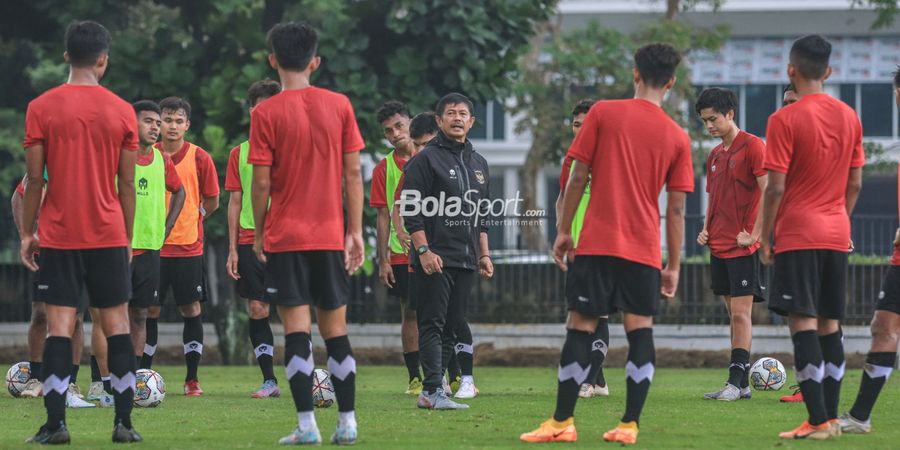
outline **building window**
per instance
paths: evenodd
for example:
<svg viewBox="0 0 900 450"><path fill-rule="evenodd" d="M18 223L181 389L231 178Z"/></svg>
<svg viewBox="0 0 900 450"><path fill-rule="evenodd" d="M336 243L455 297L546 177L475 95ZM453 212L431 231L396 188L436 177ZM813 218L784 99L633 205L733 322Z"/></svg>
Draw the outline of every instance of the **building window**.
<svg viewBox="0 0 900 450"><path fill-rule="evenodd" d="M759 136L765 136L768 117L775 112L778 104L778 94L781 92L776 89L776 85L748 85L744 87L744 112L744 124L743 129L752 134Z"/></svg>
<svg viewBox="0 0 900 450"><path fill-rule="evenodd" d="M856 104L857 99L856 90L857 85L853 84L840 84L840 99L848 105L855 110L857 105Z"/></svg>
<svg viewBox="0 0 900 450"><path fill-rule="evenodd" d="M482 140L487 139L487 104L483 103L476 103L474 106L475 123L470 130L468 137L473 140L475 139Z"/></svg>
<svg viewBox="0 0 900 450"><path fill-rule="evenodd" d="M860 111L859 111L865 137L891 137L893 134L893 115L894 99L891 84L860 84Z"/></svg>
<svg viewBox="0 0 900 450"><path fill-rule="evenodd" d="M474 105L474 109L475 123L469 133L469 138L475 140L505 140L505 135L506 117L502 102L492 101Z"/></svg>

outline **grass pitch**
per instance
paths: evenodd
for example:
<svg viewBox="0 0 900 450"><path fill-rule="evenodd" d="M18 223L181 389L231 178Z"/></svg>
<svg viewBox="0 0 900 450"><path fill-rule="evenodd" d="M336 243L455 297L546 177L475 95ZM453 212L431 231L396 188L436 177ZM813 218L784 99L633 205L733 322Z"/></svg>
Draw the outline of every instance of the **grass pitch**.
<svg viewBox="0 0 900 450"><path fill-rule="evenodd" d="M601 434L616 425L624 408L625 392L623 369L606 369L611 397L580 400L576 408L577 444L525 444L518 441L519 434L531 430L552 414L555 405L556 369L476 367L476 382L482 394L468 402L472 407L469 411L432 412L415 409L415 398L404 395L405 367L362 366L357 381L357 417L361 428L358 446L366 448L441 449L482 448L590 448L614 446L603 442ZM649 448L896 448L900 439L900 389L896 381L887 383L874 412L874 432L864 436L846 435L835 441L784 441L777 438L777 433L795 427L806 417L803 404L780 404L776 398L786 392L754 392L753 400L731 403L703 400L701 393L719 388L727 373L725 369L657 369L644 412L637 446ZM201 381L206 394L198 399L180 396L184 367L157 367L167 381L168 394L161 407L153 409L135 409L134 424L145 440L138 448L152 449L244 448L275 447L277 440L296 426L296 414L285 380L280 380L284 390L281 399L250 399L249 394L260 382L258 369L251 367L201 367ZM15 399L4 392L0 394L0 411L4 411L0 435L0 448L22 448L24 439L34 433L46 418L41 400ZM110 440L113 410L98 408L66 411L75 448L113 448ZM862 371L849 369L842 388L841 412L846 411L854 400ZM317 421L326 446L337 418L337 407L317 410ZM86 376L80 383L85 393L89 383ZM283 368L275 372L283 377Z"/></svg>

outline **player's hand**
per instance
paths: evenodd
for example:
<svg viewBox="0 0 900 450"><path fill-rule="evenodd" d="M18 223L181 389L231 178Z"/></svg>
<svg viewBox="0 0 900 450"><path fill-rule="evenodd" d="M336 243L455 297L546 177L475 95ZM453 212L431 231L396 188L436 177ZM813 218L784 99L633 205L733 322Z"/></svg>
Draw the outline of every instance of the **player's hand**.
<svg viewBox="0 0 900 450"><path fill-rule="evenodd" d="M351 275L357 271L362 265L364 257L364 248L362 236L362 232L358 233L348 233L345 237L345 248L344 252L345 270Z"/></svg>
<svg viewBox="0 0 900 450"><path fill-rule="evenodd" d="M895 237L893 243L894 246L900 246L900 228L898 228L895 234Z"/></svg>
<svg viewBox="0 0 900 450"><path fill-rule="evenodd" d="M566 264L566 256L568 252L574 249L574 242L570 233L559 233L556 238L552 252L552 256L555 263L565 272L568 268Z"/></svg>
<svg viewBox="0 0 900 450"><path fill-rule="evenodd" d="M855 248L854 243L852 239L850 239L849 244L849 251L852 252L856 249ZM895 239L896 241L896 238Z"/></svg>
<svg viewBox="0 0 900 450"><path fill-rule="evenodd" d="M423 270L426 274L430 275L436 273L442 273L443 262L441 257L430 250L419 256L419 260L421 264Z"/></svg>
<svg viewBox="0 0 900 450"><path fill-rule="evenodd" d="M753 245L758 241L758 237L755 238L749 233L745 230L742 230L737 236L736 241L737 239L737 245L741 247L749 247Z"/></svg>
<svg viewBox="0 0 900 450"><path fill-rule="evenodd" d="M759 257L760 261L763 265L770 266L774 264L774 251L771 244L768 240L762 240L759 250Z"/></svg>
<svg viewBox="0 0 900 450"><path fill-rule="evenodd" d="M133 260L133 248L131 242L129 242L126 247L127 249L127 254L129 265Z"/></svg>
<svg viewBox="0 0 900 450"><path fill-rule="evenodd" d="M675 270L667 267L661 271L661 294L665 299L673 298L677 290L679 278L679 270Z"/></svg>
<svg viewBox="0 0 900 450"><path fill-rule="evenodd" d="M392 267L389 260L382 260L379 264L379 279L383 285L391 289L396 281L394 276Z"/></svg>
<svg viewBox="0 0 900 450"><path fill-rule="evenodd" d="M697 243L702 246L708 245L707 244L709 239L709 235L708 230L704 228L698 235L697 238Z"/></svg>
<svg viewBox="0 0 900 450"><path fill-rule="evenodd" d="M395 234L400 244L403 249L404 253L409 253L411 246L411 236L404 230L398 230Z"/></svg>
<svg viewBox="0 0 900 450"><path fill-rule="evenodd" d="M34 256L39 249L38 238L35 234L30 234L25 236L21 240L20 255L20 259L25 267L26 267L33 272L37 272L39 268Z"/></svg>
<svg viewBox="0 0 900 450"><path fill-rule="evenodd" d="M260 235L255 235L255 238L253 246L253 250L257 258L261 263L265 264L268 261L264 252L263 237L260 233Z"/></svg>
<svg viewBox="0 0 900 450"><path fill-rule="evenodd" d="M226 271L229 276L235 280L240 280L240 275L238 272L238 263L239 257L237 251L230 250L228 256L226 264Z"/></svg>
<svg viewBox="0 0 900 450"><path fill-rule="evenodd" d="M479 265L479 273L482 278L487 279L491 279L493 274L494 269L492 261L490 256L484 256L479 259L478 267Z"/></svg>

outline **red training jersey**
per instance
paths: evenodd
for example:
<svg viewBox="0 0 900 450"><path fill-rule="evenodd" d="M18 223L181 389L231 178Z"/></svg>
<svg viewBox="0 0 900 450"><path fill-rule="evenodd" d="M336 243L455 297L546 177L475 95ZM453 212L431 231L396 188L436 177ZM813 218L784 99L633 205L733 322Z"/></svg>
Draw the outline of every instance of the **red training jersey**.
<svg viewBox="0 0 900 450"><path fill-rule="evenodd" d="M281 91L256 107L251 114L250 147L248 162L255 165L271 166L271 203L264 227L264 249L269 252L344 250L344 231L342 190L344 153L357 152L365 147L352 106L347 96L317 87Z"/></svg>
<svg viewBox="0 0 900 450"><path fill-rule="evenodd" d="M650 266L661 268L660 219L658 199L664 183L668 191L693 192L694 182L690 141L686 132L657 105L642 99L598 101L589 111L582 127L568 151L568 155L591 168L591 195L576 255L602 255L611 256Z"/></svg>
<svg viewBox="0 0 900 450"><path fill-rule="evenodd" d="M387 159L383 158L373 169L370 196L370 207L375 208L388 208L386 188ZM408 254L398 254L391 252L390 261L391 265L403 264L405 265L409 263L409 259ZM408 161L399 157L394 153L392 156L394 161L398 168L402 171ZM398 182L397 188L395 191L395 197L399 194L402 178Z"/></svg>
<svg viewBox="0 0 900 450"><path fill-rule="evenodd" d="M866 163L862 145L862 127L854 110L841 101L823 93L804 96L797 102L774 113L768 120L766 161L765 166L767 170L786 174L784 194L775 222L775 253L798 250L817 249L849 252L850 224L846 208L846 189L850 169L861 167Z"/></svg>
<svg viewBox="0 0 900 450"><path fill-rule="evenodd" d="M195 160L197 169L198 183L201 197L199 202L202 206L203 199L219 195L218 175L213 161L210 155L201 148L197 147ZM204 235L203 231L203 218L202 214L198 224L198 239L194 244L184 245L164 244L160 252L160 257L186 257L201 256L203 252ZM190 143L185 141L182 147L172 155L166 154L160 142L155 146L169 157L174 166L181 162L187 153ZM181 214L187 213L183 208Z"/></svg>
<svg viewBox="0 0 900 450"><path fill-rule="evenodd" d="M41 248L68 249L85 249L123 247L128 245L122 208L118 198L116 181L121 150L134 151L138 149L137 122L132 106L100 85L78 85L64 84L46 92L29 103L26 114L24 148L42 145L44 149L47 177L54 182L47 185L47 192L40 213L39 239Z"/></svg>
<svg viewBox="0 0 900 450"><path fill-rule="evenodd" d="M225 190L229 192L242 192L242 195L251 195L251 193L244 193L243 188L241 183L239 161L240 149L240 145L231 150L228 161L226 175L225 186ZM249 244L250 245L254 244L255 238L253 229L247 229L242 227L238 224L239 229L238 238L238 244L241 245Z"/></svg>
<svg viewBox="0 0 900 450"><path fill-rule="evenodd" d="M174 193L182 187L182 182L170 157L161 151L164 161L165 186L167 191ZM140 152L137 156L137 164L141 166L147 166L153 163L155 152L151 151L146 155L141 155ZM137 256L144 253L147 250L135 249L133 251L133 256ZM135 217L135 221L140 220L140 217Z"/></svg>
<svg viewBox="0 0 900 450"><path fill-rule="evenodd" d="M571 170L573 158L569 155L566 155L563 160L562 167L559 179L560 185L560 192L564 194Z"/></svg>
<svg viewBox="0 0 900 450"><path fill-rule="evenodd" d="M709 195L709 204L707 212L707 230L709 234L708 245L714 257L725 259L752 255L759 247L758 243L748 247L737 246L737 236L741 231L752 232L758 212L761 191L756 178L767 174L764 168L765 154L765 145L759 137L743 131L739 131L728 150L720 143L711 151L707 159L707 191Z"/></svg>

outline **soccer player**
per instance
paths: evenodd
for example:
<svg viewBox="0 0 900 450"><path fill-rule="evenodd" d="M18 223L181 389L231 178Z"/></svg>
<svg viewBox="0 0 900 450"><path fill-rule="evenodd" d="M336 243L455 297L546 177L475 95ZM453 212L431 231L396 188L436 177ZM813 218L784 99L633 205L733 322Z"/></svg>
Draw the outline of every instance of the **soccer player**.
<svg viewBox="0 0 900 450"><path fill-rule="evenodd" d="M268 33L269 63L278 73L284 90L258 105L251 114L250 151L248 162L254 166L252 193L256 228L254 250L258 258L266 264L265 284L267 300L276 306L284 325L286 373L298 415L298 428L280 440L281 444L316 444L322 441L314 416L311 389L311 375L314 369L311 339L311 306L315 306L319 331L325 342L328 358L327 362L338 403L339 418L330 442L340 444L356 443L355 394L356 364L347 334L346 311L350 294L349 277L363 262L362 220L363 192L359 153L365 146L358 128L351 103L346 96L310 85L310 77L322 62L317 54L318 35L313 28L302 22L276 24ZM342 208L342 181L345 193L346 227Z"/></svg>
<svg viewBox="0 0 900 450"><path fill-rule="evenodd" d="M134 169L138 143L135 114L130 105L98 84L108 66L110 34L102 25L91 21L75 21L66 30L64 57L70 68L68 82L46 92L30 103L26 114L25 147L28 182L25 186L20 258L31 271L39 270L33 255L40 241L41 254L38 293L46 304L48 333L44 348L42 378L47 421L28 442L46 444L69 443L70 437L65 421L65 393L71 377L72 331L80 306L79 295L86 288L92 307L99 308L99 321L95 324L102 327L107 338L109 362L116 405L112 442L136 442L142 440L131 424L135 379L135 359L129 332L127 303L131 290L128 268L135 202ZM45 167L50 181L43 204L41 200ZM33 234L39 209L41 214L40 240Z"/></svg>
<svg viewBox="0 0 900 450"><path fill-rule="evenodd" d="M784 107L794 103L799 100L799 96L794 88L793 84L788 84L783 90L783 96L782 107Z"/></svg>
<svg viewBox="0 0 900 450"><path fill-rule="evenodd" d="M787 317L793 343L796 375L808 411L808 419L795 429L779 434L783 438L829 439L840 435L837 413L840 384L844 371L844 355L839 323L844 314L850 234L849 216L854 208L861 185L862 166L865 162L860 121L852 108L824 92L823 83L831 73L829 62L831 44L819 35L810 35L796 40L791 48L787 72L800 100L774 113L768 120L765 167L769 172L763 203L760 259L767 264L774 264L774 290L770 300L770 310ZM771 247L773 227L776 248Z"/></svg>
<svg viewBox="0 0 900 450"><path fill-rule="evenodd" d="M146 322L147 335L141 367L150 369L158 338L157 325L161 307L171 287L173 297L184 320L183 341L185 360L187 370L184 386L184 396L201 396L203 392L198 380L198 369L203 349L203 328L201 314L201 302L205 300L205 267L203 253L203 221L217 209L219 190L217 174L212 158L206 151L185 140L184 136L190 126L191 106L186 100L175 97L167 97L160 102L162 125L162 140L156 146L170 157L182 182L185 193L184 205L160 252L160 283L158 299L149 310Z"/></svg>
<svg viewBox="0 0 900 450"><path fill-rule="evenodd" d="M609 336L608 316L599 316L591 347L591 367L586 380L580 385L579 397L586 398L597 396L609 396L609 391L602 369L602 365L608 350ZM578 238L580 234L590 197L590 182L588 182L573 221L572 230L573 245L577 246ZM563 197L568 179L572 171L572 157L567 155L564 159L560 176L560 193L556 202L557 226L561 216L563 201ZM594 100L583 99L572 110L572 134L576 137ZM567 256L570 271L574 256L574 252L570 252Z"/></svg>
<svg viewBox="0 0 900 450"><path fill-rule="evenodd" d="M230 194L227 210L229 252L226 267L229 276L236 281L239 295L247 300L249 319L249 335L263 378L263 384L251 396L255 398L280 397L280 390L274 372L273 362L274 354L274 338L269 321L270 309L265 299L264 282L264 267L253 252L254 232L255 226L253 214L251 190L253 167L247 161L249 154L249 139L230 151L226 175L225 188ZM254 82L248 89L247 98L250 113L262 101L281 92L281 85L276 81L267 79Z"/></svg>
<svg viewBox="0 0 900 450"><path fill-rule="evenodd" d="M637 50L634 56L635 99L599 101L591 108L568 153L574 159L572 172L567 183L562 214L553 251L554 260L564 272L566 254L575 247L573 271L567 278L567 297L569 304L566 339L559 363L557 405L553 416L534 431L520 435L525 442L572 442L578 439L573 417L579 389L590 371L592 341L599 317L621 310L629 347L626 368L626 409L619 425L603 435L604 440L622 443L636 443L639 419L655 370L655 352L652 334L652 317L658 310L660 296L673 297L677 288L684 223L684 199L694 186L690 142L687 133L662 110L661 104L666 93L676 83L675 71L682 58L679 52L667 44L650 44ZM571 233L573 220L590 174L591 195L577 249ZM668 262L661 272L660 219L658 199L664 184L668 190L666 220Z"/></svg>
<svg viewBox="0 0 900 450"><path fill-rule="evenodd" d="M894 251L890 267L884 278L871 325L872 341L866 361L858 394L852 408L846 413L839 417L839 423L843 432L850 433L869 433L871 429L871 413L880 392L890 375L896 363L897 347L900 334L900 229L898 229L893 242ZM894 74L895 100L900 108L900 66ZM897 178L900 180L900 171Z"/></svg>
<svg viewBox="0 0 900 450"><path fill-rule="evenodd" d="M462 94L450 93L439 99L435 111L440 132L406 166L402 188L403 208L400 213L411 236L414 253L412 261L416 288L420 351L424 375L423 390L416 401L419 408L442 410L469 408L449 399L442 385L443 361L450 361L447 349L441 345L455 333L457 340L455 350L461 369L462 377L456 398L471 398L476 396L473 374L472 336L465 322L465 308L475 280L476 270L486 280L493 276L493 268L488 243L485 201L490 199L488 166L486 160L474 150L466 136L474 123L472 102ZM460 208L446 208L433 214L426 214L422 205L439 197L466 201Z"/></svg>
<svg viewBox="0 0 900 450"><path fill-rule="evenodd" d="M402 321L401 326L401 339L404 359L408 373L408 385L405 394L420 395L422 388L418 341L418 332L415 303L410 302L409 288L408 253L397 238L396 233L390 220L391 212L387 199L393 199L405 165L415 152L415 146L410 135L410 114L407 106L398 101L392 100L383 104L376 112L376 119L381 126L385 137L394 149L373 169L370 197L370 206L377 210L377 250L379 265L379 278L382 284L388 288L388 294L400 300Z"/></svg>
<svg viewBox="0 0 900 450"><path fill-rule="evenodd" d="M753 303L764 300L765 288L757 252L761 223L758 219L760 194L765 187L767 173L764 169L765 145L758 137L739 129L734 120L737 108L737 97L730 89L710 88L702 91L695 105L695 110L711 136L721 139L721 143L712 149L707 159L707 188L709 200L704 226L697 238L698 245L710 247L712 288L715 295L723 296L730 320L731 354L728 379L721 390L705 394L706 399L729 401L750 398L749 377L752 324L751 316Z"/></svg>

